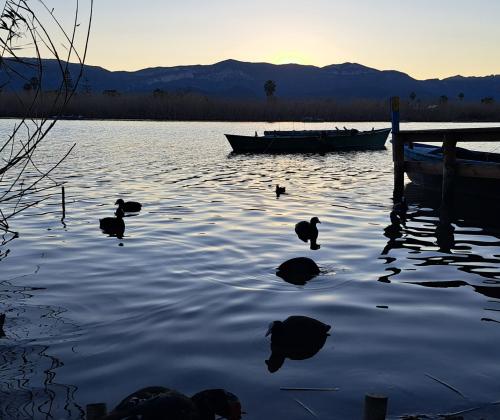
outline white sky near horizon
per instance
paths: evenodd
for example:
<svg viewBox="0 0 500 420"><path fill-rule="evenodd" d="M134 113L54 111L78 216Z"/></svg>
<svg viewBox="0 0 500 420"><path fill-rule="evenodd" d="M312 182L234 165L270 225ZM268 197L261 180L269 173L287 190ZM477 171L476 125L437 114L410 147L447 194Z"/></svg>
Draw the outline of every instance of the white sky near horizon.
<svg viewBox="0 0 500 420"><path fill-rule="evenodd" d="M349 0L185 0L181 2L169 0L95 0L93 21L87 63L113 70L135 70L148 67L193 64L210 64L230 58L244 61L282 64L291 62L321 66L346 62L355 62L375 68L400 70L418 79L441 78L459 74L466 76L500 74L500 57L498 44L500 40L500 0ZM76 0L44 0L67 27L71 25L71 12L74 8ZM83 15L90 1L80 0Z"/></svg>

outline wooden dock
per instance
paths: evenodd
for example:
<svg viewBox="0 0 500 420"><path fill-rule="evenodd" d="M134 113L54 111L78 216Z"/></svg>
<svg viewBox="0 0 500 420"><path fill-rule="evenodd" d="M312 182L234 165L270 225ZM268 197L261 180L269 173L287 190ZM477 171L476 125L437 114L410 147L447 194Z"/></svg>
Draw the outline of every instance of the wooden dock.
<svg viewBox="0 0 500 420"><path fill-rule="evenodd" d="M457 176L472 178L495 179L500 180L500 163L486 163L476 164L468 162L459 162L456 158L456 148L458 142L500 142L500 127L441 129L417 130L400 130L399 98L394 96L391 100L392 114L392 138L394 170L394 186L393 197L395 203L399 203L403 200L404 192L404 178L405 172L414 171L429 175L442 175L442 208L445 209L453 204L455 180ZM443 143L443 162L412 162L404 160L404 146L414 142L425 143Z"/></svg>

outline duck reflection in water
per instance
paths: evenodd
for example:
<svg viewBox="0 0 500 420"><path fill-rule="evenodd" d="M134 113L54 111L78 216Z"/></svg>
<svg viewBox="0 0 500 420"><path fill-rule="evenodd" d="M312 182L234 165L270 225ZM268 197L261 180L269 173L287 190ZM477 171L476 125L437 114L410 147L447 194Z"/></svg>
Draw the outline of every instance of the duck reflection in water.
<svg viewBox="0 0 500 420"><path fill-rule="evenodd" d="M397 247L397 240L402 237L402 226L403 222L397 212L393 210L390 214L390 218L391 224L384 229L384 235L390 240L384 248L381 254L386 256L390 250Z"/></svg>
<svg viewBox="0 0 500 420"><path fill-rule="evenodd" d="M118 208L115 213L116 217L110 217L104 218L99 220L101 230L106 234L111 236L115 236L120 239L122 239L124 234L125 228L125 224L123 219L124 213L122 209Z"/></svg>
<svg viewBox="0 0 500 420"><path fill-rule="evenodd" d="M298 258L294 258L283 263L279 266L276 275L280 277L287 282L296 285L305 285L310 280L319 274L320 270L317 264L312 259L304 257L300 257Z"/></svg>
<svg viewBox="0 0 500 420"><path fill-rule="evenodd" d="M317 240L319 232L318 231L317 224L321 223L318 217L312 217L309 222L307 221L301 221L295 225L295 232L300 240L307 243L310 240L310 250L318 250L321 246L317 244Z"/></svg>
<svg viewBox="0 0 500 420"><path fill-rule="evenodd" d="M229 420L240 420L242 415L241 404L235 395L222 389L212 389L199 392L190 398L175 390L159 386L151 386L136 391L122 400L112 412L103 418L103 420L137 419L150 420L214 420L217 416Z"/></svg>
<svg viewBox="0 0 500 420"><path fill-rule="evenodd" d="M304 316L291 316L284 321L275 321L271 323L265 336L271 335L271 355L269 359L265 361L268 368L269 372L273 373L279 370L282 366L286 358L294 360L304 360L312 357L318 353L325 344L331 326L323 323L315 319Z"/></svg>

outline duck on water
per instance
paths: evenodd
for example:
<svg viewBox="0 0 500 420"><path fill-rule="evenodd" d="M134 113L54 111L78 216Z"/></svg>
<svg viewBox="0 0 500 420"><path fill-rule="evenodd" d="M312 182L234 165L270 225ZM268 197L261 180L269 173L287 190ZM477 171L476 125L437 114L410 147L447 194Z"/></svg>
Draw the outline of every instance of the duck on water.
<svg viewBox="0 0 500 420"><path fill-rule="evenodd" d="M313 318L305 316L290 316L284 321L275 321L271 323L265 336L271 335L271 356L266 362L269 371L273 373L281 368L286 358L293 360L302 360L310 358L319 352L324 345L328 336L331 326Z"/></svg>
<svg viewBox="0 0 500 420"><path fill-rule="evenodd" d="M301 221L295 225L295 231L298 237L304 242L310 241L310 246L311 250L315 250L320 249L320 245L317 244L317 240L319 232L316 224L321 223L318 217L312 217L309 222L305 221Z"/></svg>
<svg viewBox="0 0 500 420"><path fill-rule="evenodd" d="M146 420L214 420L216 415L228 420L240 420L242 415L241 404L235 395L222 389L211 389L199 392L190 398L178 391L160 386L151 386L139 390L131 394L122 400L111 413L106 416L101 420L139 419Z"/></svg>
<svg viewBox="0 0 500 420"><path fill-rule="evenodd" d="M112 236L115 236L121 239L123 237L125 229L125 224L123 219L124 213L122 209L118 208L115 213L116 217L109 217L103 218L99 220L100 227L103 231L105 233Z"/></svg>
<svg viewBox="0 0 500 420"><path fill-rule="evenodd" d="M118 208L127 213L133 213L140 212L142 208L142 204L138 202L130 201L126 202L122 199L118 199L117 201L116 199L115 205L118 205Z"/></svg>

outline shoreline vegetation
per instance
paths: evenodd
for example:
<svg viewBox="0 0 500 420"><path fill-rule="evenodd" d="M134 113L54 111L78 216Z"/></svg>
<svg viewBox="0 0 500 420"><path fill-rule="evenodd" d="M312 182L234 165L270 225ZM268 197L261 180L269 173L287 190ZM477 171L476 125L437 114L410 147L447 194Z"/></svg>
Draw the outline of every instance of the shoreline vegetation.
<svg viewBox="0 0 500 420"><path fill-rule="evenodd" d="M157 91L150 93L122 93L112 90L101 93L79 93L74 95L69 103L65 104L62 119L132 120L183 121L233 121L237 122L284 121L323 122L346 121L358 122L369 121L387 121L389 100L367 99L290 99L273 97L265 99L245 99L214 97L192 92L171 92ZM402 100L401 109L406 121L421 122L500 122L500 104L493 100L477 102L439 98L439 101L423 100ZM59 113L54 111L54 104L57 100L55 92L41 92L35 100L32 92L4 92L0 92L0 118L49 118Z"/></svg>

